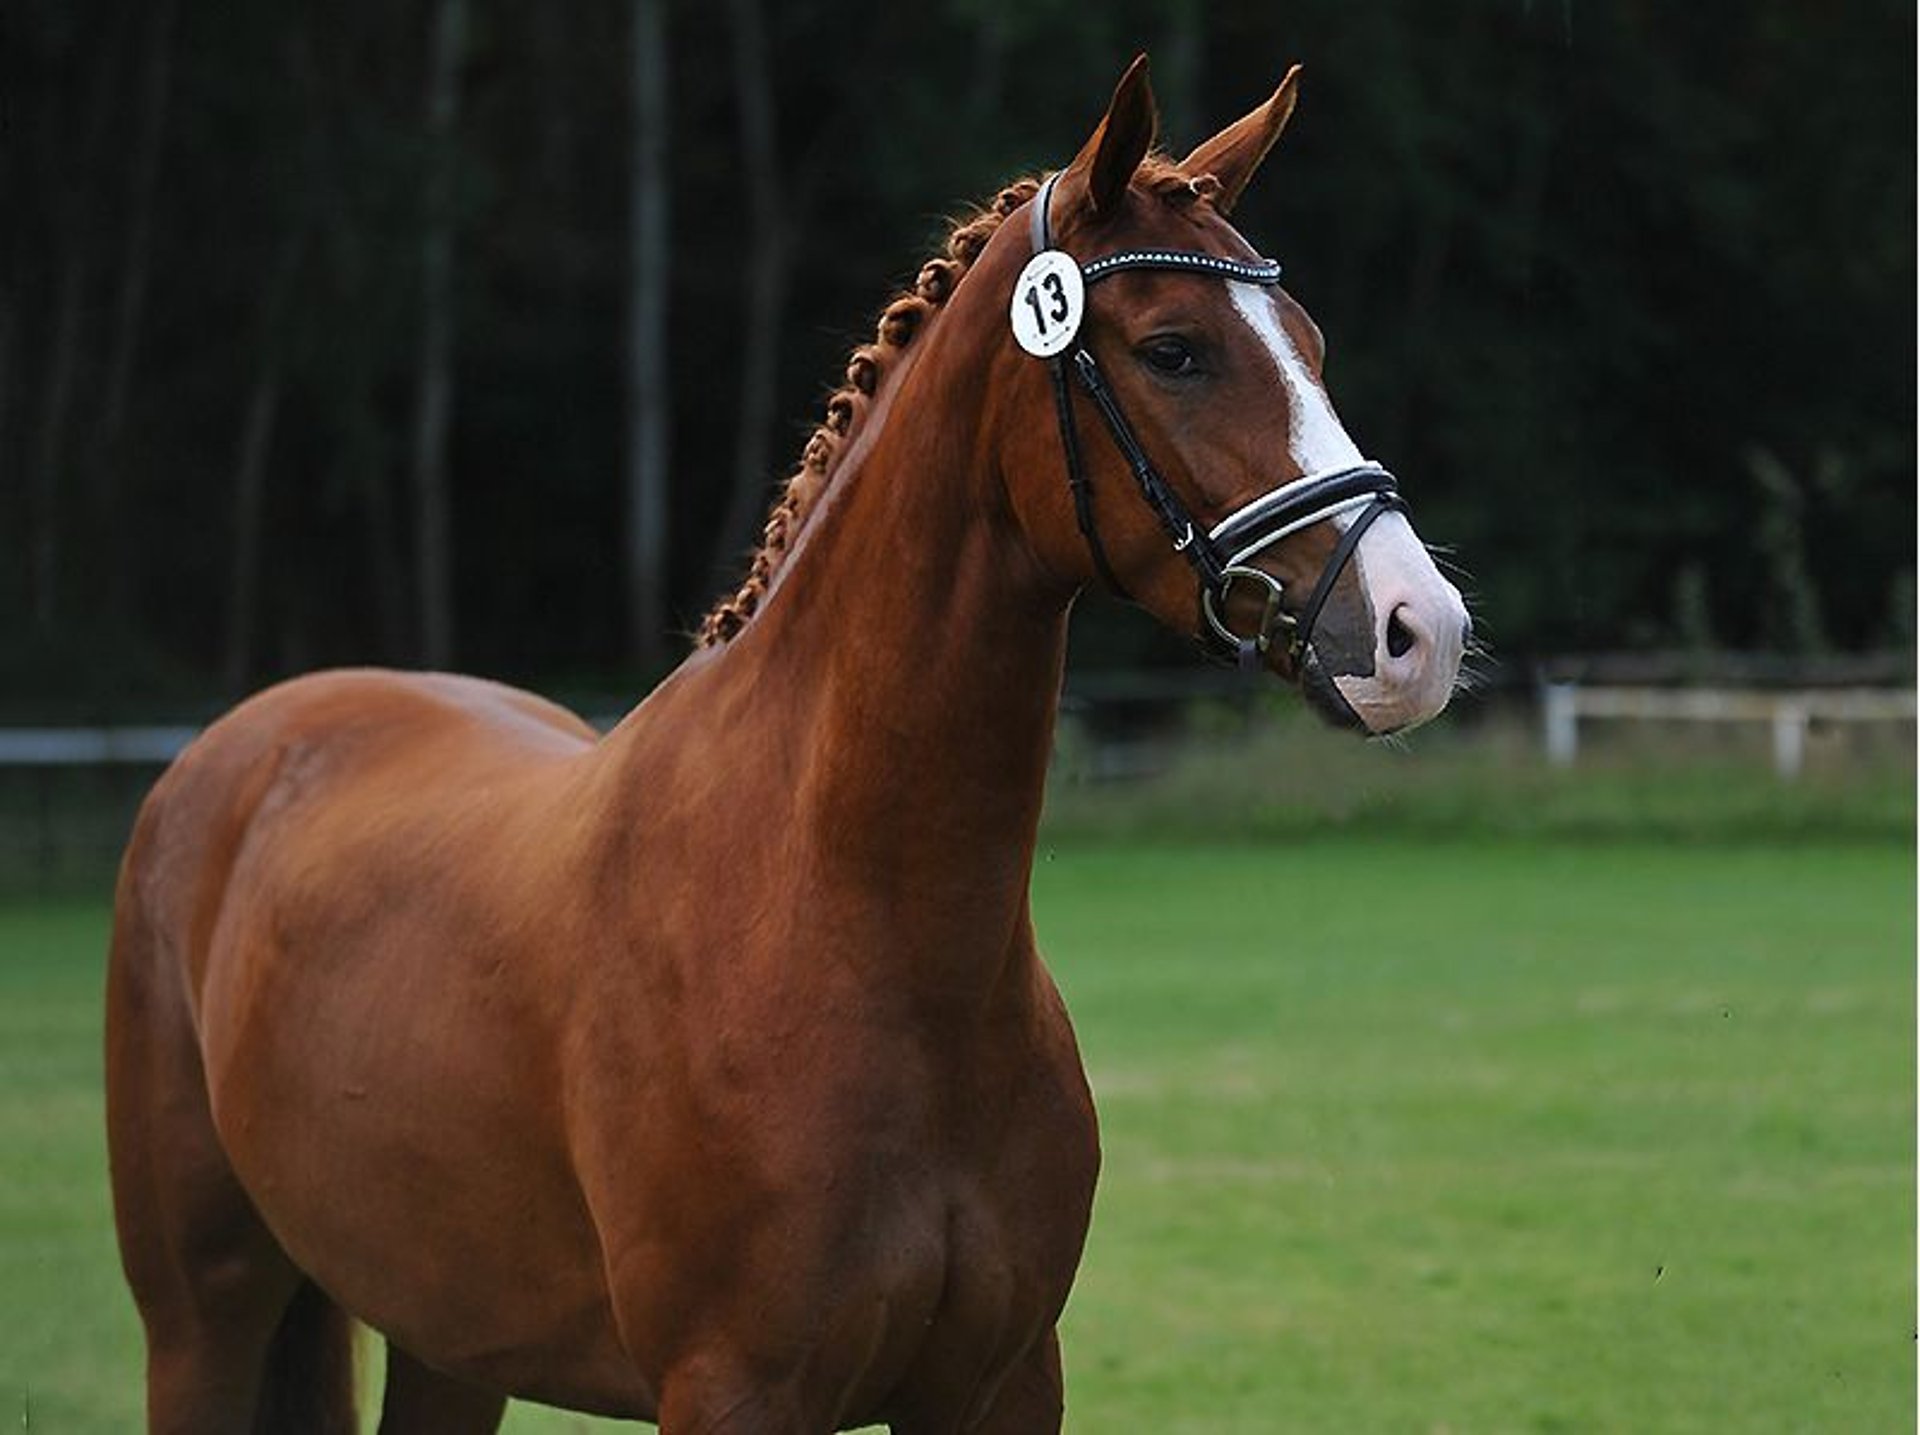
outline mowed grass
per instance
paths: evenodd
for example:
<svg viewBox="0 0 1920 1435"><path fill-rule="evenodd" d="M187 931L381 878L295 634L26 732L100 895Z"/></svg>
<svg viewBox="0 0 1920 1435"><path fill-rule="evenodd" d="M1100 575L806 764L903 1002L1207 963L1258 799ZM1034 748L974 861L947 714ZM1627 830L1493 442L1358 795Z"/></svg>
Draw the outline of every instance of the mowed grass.
<svg viewBox="0 0 1920 1435"><path fill-rule="evenodd" d="M1903 1431L1914 1421L1914 866L1910 848L1568 846L1345 839L1305 845L1049 845L1035 875L1036 920L1075 1017L1102 1111L1106 1164L1089 1249L1065 1324L1070 1429L1076 1432ZM113 1251L101 1132L98 1023L106 915L99 905L0 907L0 1420L34 1431L129 1431L140 1423L140 1342ZM617 1428L578 1417L515 1406L507 1428L524 1432Z"/></svg>
<svg viewBox="0 0 1920 1435"><path fill-rule="evenodd" d="M1102 1108L1107 1166L1089 1256L1066 1323L1075 1431L1909 1431L1914 1414L1914 883L1910 851L1358 845L1083 852L1042 864L1037 897Z"/></svg>

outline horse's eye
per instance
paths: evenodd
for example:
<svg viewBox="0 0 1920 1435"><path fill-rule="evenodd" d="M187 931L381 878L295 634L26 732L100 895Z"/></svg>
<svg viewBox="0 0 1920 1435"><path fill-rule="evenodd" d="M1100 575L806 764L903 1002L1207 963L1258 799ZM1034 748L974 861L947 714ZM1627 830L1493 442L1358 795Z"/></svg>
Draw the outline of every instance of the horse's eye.
<svg viewBox="0 0 1920 1435"><path fill-rule="evenodd" d="M1141 358L1158 373L1171 376L1192 374L1197 368L1196 356L1186 340L1173 336L1161 336L1148 341L1140 350Z"/></svg>

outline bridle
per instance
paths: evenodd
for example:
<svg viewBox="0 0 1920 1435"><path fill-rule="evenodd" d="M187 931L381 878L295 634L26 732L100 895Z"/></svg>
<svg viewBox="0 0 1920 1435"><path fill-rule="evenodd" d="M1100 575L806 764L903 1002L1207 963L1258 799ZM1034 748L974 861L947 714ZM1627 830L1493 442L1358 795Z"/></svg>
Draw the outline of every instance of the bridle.
<svg viewBox="0 0 1920 1435"><path fill-rule="evenodd" d="M1322 609L1365 532L1382 514L1405 507L1393 475L1375 462L1304 475L1284 483L1237 508L1204 531L1143 449L1090 350L1078 340L1086 288L1113 274L1135 270L1185 272L1268 286L1278 284L1282 266L1271 258L1245 261L1189 250L1141 249L1109 253L1082 264L1053 246L1049 211L1058 172L1048 178L1032 201L1030 229L1034 254L1015 286L1012 308L1014 328L1024 350L1048 361L1076 520L1103 583L1118 596L1128 596L1111 567L1095 523L1090 481L1083 463L1068 379L1069 367L1095 406L1147 502L1173 545L1195 571L1201 587L1202 639L1216 655L1236 659L1243 668L1258 667L1282 630L1286 633L1285 651L1297 670ZM1267 549L1311 525L1357 508L1297 616L1284 611L1282 582L1250 561ZM1247 582L1265 590L1260 630L1250 638L1235 632L1226 621L1227 599L1235 583ZM1035 340L1022 335L1023 305L1042 323L1041 288L1050 294L1066 329Z"/></svg>

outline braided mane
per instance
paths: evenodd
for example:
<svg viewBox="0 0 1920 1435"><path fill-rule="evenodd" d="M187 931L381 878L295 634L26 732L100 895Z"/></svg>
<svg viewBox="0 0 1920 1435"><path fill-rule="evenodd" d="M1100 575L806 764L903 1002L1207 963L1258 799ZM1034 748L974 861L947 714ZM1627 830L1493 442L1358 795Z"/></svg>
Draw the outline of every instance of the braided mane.
<svg viewBox="0 0 1920 1435"><path fill-rule="evenodd" d="M788 478L769 513L760 544L738 589L710 609L696 634L696 647L721 646L738 633L755 613L802 525L815 509L854 433L858 432L878 388L919 332L939 311L1005 220L1033 197L1042 180L1026 176L1012 182L954 224L941 254L924 263L910 289L895 297L882 312L873 342L854 349L847 366L844 383L828 397L824 418L805 444L797 470ZM1135 174L1136 184L1177 207L1212 198L1217 188L1211 176L1190 176L1165 154L1149 154Z"/></svg>

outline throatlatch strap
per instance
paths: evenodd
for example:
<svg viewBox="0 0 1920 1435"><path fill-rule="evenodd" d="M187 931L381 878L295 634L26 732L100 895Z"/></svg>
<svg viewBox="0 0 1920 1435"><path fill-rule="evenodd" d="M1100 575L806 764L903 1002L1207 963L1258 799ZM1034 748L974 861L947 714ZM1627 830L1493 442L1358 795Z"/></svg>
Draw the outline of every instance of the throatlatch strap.
<svg viewBox="0 0 1920 1435"><path fill-rule="evenodd" d="M1130 595L1113 572L1093 516L1091 482L1081 458L1070 390L1064 366L1064 355L1049 361L1054 397L1065 452L1069 485L1074 504L1076 523L1089 548L1099 578L1111 593L1124 601L1131 601Z"/></svg>

